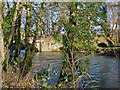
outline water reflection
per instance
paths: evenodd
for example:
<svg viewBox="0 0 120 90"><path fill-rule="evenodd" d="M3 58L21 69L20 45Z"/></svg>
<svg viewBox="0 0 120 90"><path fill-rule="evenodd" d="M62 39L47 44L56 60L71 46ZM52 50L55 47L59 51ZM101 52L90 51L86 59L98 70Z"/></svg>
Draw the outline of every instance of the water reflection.
<svg viewBox="0 0 120 90"><path fill-rule="evenodd" d="M58 75L57 76L53 75L52 74L52 78L48 81L49 82L47 83L52 85L57 82L57 81L59 77L60 72L62 67L62 63L61 60L63 59L64 55L62 52L40 52L36 53L36 54L33 60L33 64L32 68L33 66L32 73L35 74L37 72L41 71L39 70L47 69L48 68L48 64L52 64L51 65L53 69L52 71L57 70L58 71Z"/></svg>
<svg viewBox="0 0 120 90"><path fill-rule="evenodd" d="M118 82L118 63L119 61L113 57L107 56L101 56L97 55L95 56L90 58L90 62L91 68L88 72L91 76L93 79L94 80L96 80L100 82L100 87L107 88L117 88L119 87Z"/></svg>
<svg viewBox="0 0 120 90"><path fill-rule="evenodd" d="M94 79L92 80L99 81L100 83L100 87L105 88L117 88L119 87L118 82L118 63L120 63L120 61L114 58L115 57L106 56L102 56L96 55L93 57L88 58L90 59L90 64L91 68L88 72L91 76ZM33 61L33 66L32 73L35 73L43 69L48 68L48 64L52 64L52 66L54 70L58 70L58 74L59 74L62 66L61 60L63 59L64 54L61 52L38 52L40 53L36 53L36 54ZM52 77L52 79L48 82L51 84L55 83L56 82L57 82L59 75L58 76ZM94 86L97 87L97 86L98 85Z"/></svg>

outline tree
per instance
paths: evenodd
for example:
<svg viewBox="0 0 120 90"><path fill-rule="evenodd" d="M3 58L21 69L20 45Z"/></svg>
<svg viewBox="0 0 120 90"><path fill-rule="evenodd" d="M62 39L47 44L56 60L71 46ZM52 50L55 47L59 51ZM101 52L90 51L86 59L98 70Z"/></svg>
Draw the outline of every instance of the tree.
<svg viewBox="0 0 120 90"><path fill-rule="evenodd" d="M2 18L2 13L0 9L0 89L2 89L2 63L4 60L4 54L5 56L4 49L4 45L3 38L3 34L2 25L1 27L2 21L1 22ZM2 6L2 2L0 2L0 6Z"/></svg>
<svg viewBox="0 0 120 90"><path fill-rule="evenodd" d="M1 26L1 22L0 25L0 50L1 48L0 53L0 88L2 88L2 63L4 60L4 54L5 56L4 52L4 48L3 35ZM1 16L0 15L0 17L1 17Z"/></svg>
<svg viewBox="0 0 120 90"><path fill-rule="evenodd" d="M61 20L60 20L63 24L65 32L64 38L64 42L63 51L65 53L65 57L67 57L61 62L63 62L63 66L61 72L58 84L58 87L60 84L60 87L70 87L74 88L78 87L85 88L87 84L81 85L81 78L85 75L89 76L86 72L89 67L89 59L87 59L88 56L94 54L95 52L95 47L93 46L94 42L93 43L95 36L96 38L97 34L96 30L94 30L95 27L99 25L100 24L95 22L100 18L99 13L102 13L98 10L102 7L102 3L89 3L91 2L84 3L80 2L82 3L65 3L66 6L69 12L66 16L70 18L69 19L68 22L65 18L61 18ZM84 57L80 57L80 52L85 52L85 56ZM91 82L93 82L92 79ZM103 21L102 23L104 24ZM78 73L75 73L76 72Z"/></svg>
<svg viewBox="0 0 120 90"><path fill-rule="evenodd" d="M119 59L120 57L119 51L120 53L119 44L120 33L119 30L119 2L109 2L111 3L106 3L106 4L108 8L107 7L108 10L107 15L108 19L107 17L108 21L108 23L110 28L109 29L109 33L110 33L109 37L106 37L112 42L112 46L114 46L113 50L110 51L114 51L114 55L117 56L115 57Z"/></svg>

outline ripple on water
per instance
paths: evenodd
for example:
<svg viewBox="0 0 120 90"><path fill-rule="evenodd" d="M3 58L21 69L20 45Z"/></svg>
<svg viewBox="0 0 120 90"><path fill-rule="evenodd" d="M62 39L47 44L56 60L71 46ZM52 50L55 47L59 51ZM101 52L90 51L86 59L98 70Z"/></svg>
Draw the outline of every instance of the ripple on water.
<svg viewBox="0 0 120 90"><path fill-rule="evenodd" d="M118 87L118 63L119 61L113 57L109 56L100 56L96 55L96 56L90 58L90 63L91 69L87 72L89 72L93 79L94 80L96 80L100 82L100 87L107 88L113 87L116 88Z"/></svg>
<svg viewBox="0 0 120 90"><path fill-rule="evenodd" d="M97 55L89 58L90 60L90 65L91 67L89 71L88 69L88 72L91 76L94 81L96 81L100 82L100 87L105 88L111 88L109 87L117 88L119 86L118 83L118 63L120 63L120 61L119 61L113 57L107 56L101 56ZM48 64L52 64L53 69L58 71L60 74L60 72L62 65L61 60L62 60L64 55L62 54L64 53L58 52L41 52L37 53L33 61L33 73L37 72L43 69L48 68ZM57 82L59 75L57 76L53 76L52 79L49 80L49 83L52 84L56 82ZM92 86L95 87L99 87L99 85L94 85L96 86Z"/></svg>

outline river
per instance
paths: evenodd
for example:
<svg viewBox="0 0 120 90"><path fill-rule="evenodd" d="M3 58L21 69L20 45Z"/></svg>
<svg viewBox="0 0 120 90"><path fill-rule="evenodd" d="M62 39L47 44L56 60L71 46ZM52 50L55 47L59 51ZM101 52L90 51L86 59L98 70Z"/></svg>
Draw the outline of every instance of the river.
<svg viewBox="0 0 120 90"><path fill-rule="evenodd" d="M118 66L119 68L118 63L120 63L120 61L113 57L109 56L104 56L96 55L92 57L89 57L90 61L90 65L91 67L89 71L88 69L88 72L94 81L97 81L101 83L99 85L95 85L94 87L109 88L118 88L120 85L118 85L118 80L119 82L118 75L118 69L119 71ZM57 82L60 72L61 68L62 68L62 64L61 60L63 59L64 55L62 52L37 52L33 60L33 64L32 73L35 74L35 73L40 71L40 70L48 68L48 64L52 64L53 70L57 70L59 75L55 76L53 74L52 79L49 80L49 84L55 84L53 83Z"/></svg>

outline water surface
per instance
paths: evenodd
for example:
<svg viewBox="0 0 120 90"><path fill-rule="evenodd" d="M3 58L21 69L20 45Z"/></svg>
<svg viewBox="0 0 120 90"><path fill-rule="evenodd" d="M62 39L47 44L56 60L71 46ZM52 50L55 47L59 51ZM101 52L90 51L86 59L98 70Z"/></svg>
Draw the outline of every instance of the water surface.
<svg viewBox="0 0 120 90"><path fill-rule="evenodd" d="M118 74L119 76L118 67L118 63L120 63L120 61L116 59L117 58L111 56L107 56L95 55L95 56L90 58L90 64L91 68L88 72L91 76L93 79L94 80L99 81L100 83L100 87L107 88L117 88L119 87L118 83L119 79Z"/></svg>
<svg viewBox="0 0 120 90"><path fill-rule="evenodd" d="M119 81L118 76L118 63L120 63L120 61L113 57L109 56L104 56L96 55L92 57L89 57L90 61L90 65L91 67L89 71L88 72L91 76L93 80L100 82L100 84L95 86L96 87L101 86L99 87L106 88L117 88L119 87L118 82ZM52 64L53 70L57 70L58 71L58 75L57 76L53 76L51 80L48 82L51 84L55 84L53 83L57 82L62 66L61 60L63 59L64 55L62 52L37 52L35 56L33 62L33 66L32 73L35 73L43 69L44 69L48 68L48 64Z"/></svg>

